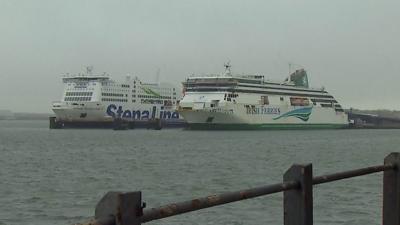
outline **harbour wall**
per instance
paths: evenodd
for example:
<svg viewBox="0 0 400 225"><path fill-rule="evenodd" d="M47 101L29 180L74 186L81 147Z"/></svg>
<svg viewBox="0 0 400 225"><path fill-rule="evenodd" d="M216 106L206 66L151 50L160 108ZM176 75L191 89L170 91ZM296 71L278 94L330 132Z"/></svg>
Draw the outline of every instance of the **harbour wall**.
<svg viewBox="0 0 400 225"><path fill-rule="evenodd" d="M351 128L358 129L400 129L400 119L396 118L381 116L374 114L370 114L358 113L348 112L348 116L350 123L349 127Z"/></svg>

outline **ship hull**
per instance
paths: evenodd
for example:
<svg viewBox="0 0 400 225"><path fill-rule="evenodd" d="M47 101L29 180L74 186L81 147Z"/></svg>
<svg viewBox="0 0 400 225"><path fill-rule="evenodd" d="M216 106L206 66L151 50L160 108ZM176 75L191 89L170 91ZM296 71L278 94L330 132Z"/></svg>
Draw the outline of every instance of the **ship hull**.
<svg viewBox="0 0 400 225"><path fill-rule="evenodd" d="M141 105L110 103L106 104L99 102L86 102L79 104L70 104L63 102L54 104L52 109L59 121L74 122L111 122L116 119L120 119L130 121L145 121L153 119L175 120L179 120L180 118L179 114L175 111L175 107L167 107L160 105Z"/></svg>
<svg viewBox="0 0 400 225"><path fill-rule="evenodd" d="M189 129L198 130L262 130L285 129L333 129L348 128L348 123L347 115L342 112L335 112L331 109L316 108L310 107L272 106L259 106L251 109L243 107L245 106L238 104L233 106L222 108L213 108L197 110L181 110L180 113L188 123Z"/></svg>
<svg viewBox="0 0 400 225"><path fill-rule="evenodd" d="M147 105L149 106L138 105L116 104L117 103L103 104L100 102L87 102L80 104L76 104L58 103L53 106L53 110L56 115L54 119L50 117L50 121L54 120L54 125L50 124L51 129L70 128L115 128L116 124L115 122L121 121L124 126L126 125L128 129L139 128L153 128L159 120L160 122L159 126L165 128L181 128L186 127L187 123L175 112L174 107L168 107L157 105Z"/></svg>
<svg viewBox="0 0 400 225"><path fill-rule="evenodd" d="M312 129L341 129L348 128L348 125L342 124L238 124L218 124L212 123L208 124L204 123L192 123L188 125L188 129L195 130L294 130L299 129L297 130Z"/></svg>
<svg viewBox="0 0 400 225"><path fill-rule="evenodd" d="M141 128L154 129L158 127L161 128L186 128L187 124L184 120L180 119L158 120L149 120L121 121L122 122L114 121L79 121L61 120L55 117L50 117L50 129L72 129L76 128L95 129L113 129L121 127L126 127L126 129L132 129Z"/></svg>

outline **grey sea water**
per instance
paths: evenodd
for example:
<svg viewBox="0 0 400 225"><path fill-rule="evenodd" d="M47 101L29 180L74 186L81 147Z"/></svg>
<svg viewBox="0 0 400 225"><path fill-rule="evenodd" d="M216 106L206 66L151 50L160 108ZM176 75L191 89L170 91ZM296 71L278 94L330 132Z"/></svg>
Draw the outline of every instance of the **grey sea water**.
<svg viewBox="0 0 400 225"><path fill-rule="evenodd" d="M130 191L141 190L148 207L153 207L165 204L228 191L234 191L257 186L281 182L284 171L294 163L312 162L315 175L380 164L388 153L400 150L400 130L320 130L308 131L304 130L284 131L187 131L176 129L156 131L152 130L134 130L124 131L102 130L49 130L47 121L0 121L0 225L15 225L35 224L40 225L68 225L84 221L93 215L95 204L108 191ZM382 174L375 174L316 186L314 190L314 219L316 224L379 224L381 220ZM198 211L149 223L154 224L283 224L282 193Z"/></svg>

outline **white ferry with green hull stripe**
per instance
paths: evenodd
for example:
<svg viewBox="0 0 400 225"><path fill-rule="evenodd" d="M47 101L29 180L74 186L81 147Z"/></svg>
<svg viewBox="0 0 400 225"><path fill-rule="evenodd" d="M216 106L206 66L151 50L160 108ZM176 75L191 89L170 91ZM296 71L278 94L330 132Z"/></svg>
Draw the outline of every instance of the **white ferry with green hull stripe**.
<svg viewBox="0 0 400 225"><path fill-rule="evenodd" d="M340 104L323 88L318 89L309 87L307 75L304 69L295 70L284 82L274 82L266 80L263 75L231 75L230 64L226 64L226 72L222 75L198 76L188 78L183 84L183 90L184 96L179 103L178 111L188 123L190 129L301 129L344 128L348 126L348 118Z"/></svg>

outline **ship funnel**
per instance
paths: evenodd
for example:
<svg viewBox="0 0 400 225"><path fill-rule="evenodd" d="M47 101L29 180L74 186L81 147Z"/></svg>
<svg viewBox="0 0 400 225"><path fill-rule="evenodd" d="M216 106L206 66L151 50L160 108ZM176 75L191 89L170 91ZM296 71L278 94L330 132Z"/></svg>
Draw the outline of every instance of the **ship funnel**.
<svg viewBox="0 0 400 225"><path fill-rule="evenodd" d="M305 70L303 69L299 69L289 75L289 81L293 82L295 86L299 86L308 88L309 87L307 74Z"/></svg>

